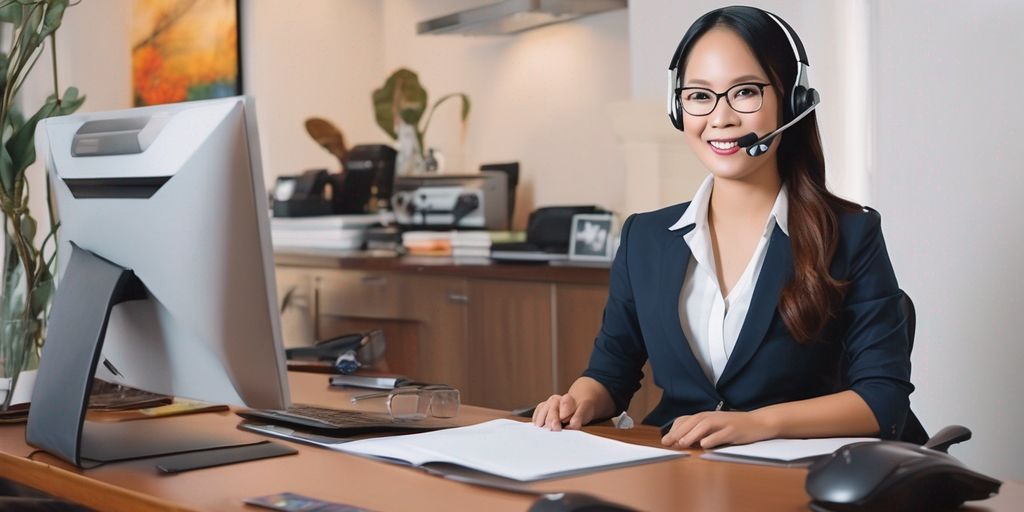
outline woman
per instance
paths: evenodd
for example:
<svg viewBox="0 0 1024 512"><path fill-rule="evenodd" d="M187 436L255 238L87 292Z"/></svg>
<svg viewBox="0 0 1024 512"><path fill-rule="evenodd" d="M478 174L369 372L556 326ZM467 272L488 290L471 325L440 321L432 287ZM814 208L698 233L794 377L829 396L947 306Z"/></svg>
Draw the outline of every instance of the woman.
<svg viewBox="0 0 1024 512"><path fill-rule="evenodd" d="M752 7L729 7L706 13L688 29L670 65L670 117L710 173L691 202L629 217L623 226L620 247L612 267L609 300L588 368L564 395L554 395L535 409L534 424L551 429L578 428L594 419L610 417L626 409L641 380L643 365L648 358L663 399L643 422L663 426L662 444L677 448L747 443L770 438L869 435L898 439L907 415L911 385L906 323L900 312L901 295L885 248L878 213L841 199L826 191L824 161L814 111L818 94L807 86L803 48L793 30L776 16ZM764 138L790 122L784 133Z"/></svg>

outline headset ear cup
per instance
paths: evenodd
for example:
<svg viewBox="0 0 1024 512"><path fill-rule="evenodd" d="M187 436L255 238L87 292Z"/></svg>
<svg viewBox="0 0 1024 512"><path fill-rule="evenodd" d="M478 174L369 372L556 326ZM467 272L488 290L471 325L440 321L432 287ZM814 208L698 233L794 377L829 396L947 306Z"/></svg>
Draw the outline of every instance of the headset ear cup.
<svg viewBox="0 0 1024 512"><path fill-rule="evenodd" d="M682 132L684 130L683 125L681 104L678 95L673 95L672 106L672 115L669 117L674 127Z"/></svg>
<svg viewBox="0 0 1024 512"><path fill-rule="evenodd" d="M813 106L818 92L812 88L806 88L802 86L797 86L794 90L792 105L793 110L791 113L790 119L794 118Z"/></svg>

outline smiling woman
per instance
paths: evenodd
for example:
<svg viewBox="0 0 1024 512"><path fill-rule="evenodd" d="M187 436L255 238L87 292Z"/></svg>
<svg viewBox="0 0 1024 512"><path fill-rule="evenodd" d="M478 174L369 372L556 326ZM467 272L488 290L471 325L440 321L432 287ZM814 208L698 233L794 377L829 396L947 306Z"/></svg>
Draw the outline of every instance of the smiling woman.
<svg viewBox="0 0 1024 512"><path fill-rule="evenodd" d="M692 201L629 217L622 229L620 248L615 258L604 319L587 369L564 395L554 395L537 406L533 423L552 429L576 428L597 418L606 418L626 409L641 380L643 363L649 360L663 399L643 422L663 426L663 444L677 448L751 442L774 437L819 437L865 435L901 438L911 393L907 322L899 310L902 297L881 234L879 213L838 198L826 189L824 160L815 115L819 99L807 78L808 60L798 36L781 18L755 7L729 7L706 13L688 29L670 63L669 118L710 173Z"/></svg>

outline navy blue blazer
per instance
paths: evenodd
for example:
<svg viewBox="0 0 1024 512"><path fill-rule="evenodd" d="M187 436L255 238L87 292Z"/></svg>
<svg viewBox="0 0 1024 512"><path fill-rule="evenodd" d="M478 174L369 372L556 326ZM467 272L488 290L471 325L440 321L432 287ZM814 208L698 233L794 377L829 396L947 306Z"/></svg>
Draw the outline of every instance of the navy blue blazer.
<svg viewBox="0 0 1024 512"><path fill-rule="evenodd" d="M772 233L763 266L735 347L716 385L707 378L684 337L678 312L679 297L691 251L682 236L694 227L668 231L690 204L685 203L629 217L622 228L620 246L611 270L609 294L602 323L585 375L599 381L610 393L618 413L625 410L643 378L642 367L649 359L656 385L663 391L662 399L643 422L661 426L679 416L717 409L750 411L768 405L811 398L850 389L862 397L877 418L881 438L899 438L908 412L911 385L907 321L900 312L901 296L881 232L879 214L873 210L839 213L840 237L830 269L832 276L849 283L842 309L826 330L826 342L798 344L786 327L777 309L782 290L795 273L790 238L777 226Z"/></svg>

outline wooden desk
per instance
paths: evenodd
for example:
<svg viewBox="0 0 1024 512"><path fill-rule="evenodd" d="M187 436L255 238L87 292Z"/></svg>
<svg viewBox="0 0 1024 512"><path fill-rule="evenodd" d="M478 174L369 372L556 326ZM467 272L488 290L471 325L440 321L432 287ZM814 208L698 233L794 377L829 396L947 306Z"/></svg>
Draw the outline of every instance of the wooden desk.
<svg viewBox="0 0 1024 512"><path fill-rule="evenodd" d="M151 460L120 463L85 471L74 468L46 454L37 454L32 462L24 458L33 450L24 443L24 425L0 425L0 475L43 491L100 510L258 510L241 504L243 498L288 491L380 511L403 510L486 510L490 512L526 510L532 501L531 497L470 486L440 479L410 469L298 444L299 455L194 471L172 476L158 475ZM693 456L669 461L538 483L534 487L553 491L582 491L644 510L705 511L757 510L762 511L806 511L808 498L803 489L806 471L706 461ZM347 403L347 393L328 388L325 375L291 372L292 395L302 402L339 406ZM178 422L183 429L216 429L232 432L239 418L230 413L213 413L156 420ZM1020 510L1024 504L1024 484L1006 482L1000 495L971 510ZM647 426L621 432L607 427L588 427L589 432L656 447L659 434ZM467 424L503 416L499 411L464 406L459 418Z"/></svg>

